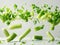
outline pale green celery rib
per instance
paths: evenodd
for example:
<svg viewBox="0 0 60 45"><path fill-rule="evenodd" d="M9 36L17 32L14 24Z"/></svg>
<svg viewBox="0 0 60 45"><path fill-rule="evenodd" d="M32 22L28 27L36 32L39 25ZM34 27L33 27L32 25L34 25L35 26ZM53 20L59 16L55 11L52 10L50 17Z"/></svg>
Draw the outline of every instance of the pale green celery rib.
<svg viewBox="0 0 60 45"><path fill-rule="evenodd" d="M6 31L8 30L4 28L3 31L6 37L8 37L10 35L8 31Z"/></svg>
<svg viewBox="0 0 60 45"><path fill-rule="evenodd" d="M8 28L13 29L22 28L22 24L15 24L13 25L12 25Z"/></svg>
<svg viewBox="0 0 60 45"><path fill-rule="evenodd" d="M30 28L28 29L19 37L19 41L20 41L31 32L31 29Z"/></svg>
<svg viewBox="0 0 60 45"><path fill-rule="evenodd" d="M50 38L50 41L54 41L55 40L52 34L48 31L49 32L46 32L48 37Z"/></svg>

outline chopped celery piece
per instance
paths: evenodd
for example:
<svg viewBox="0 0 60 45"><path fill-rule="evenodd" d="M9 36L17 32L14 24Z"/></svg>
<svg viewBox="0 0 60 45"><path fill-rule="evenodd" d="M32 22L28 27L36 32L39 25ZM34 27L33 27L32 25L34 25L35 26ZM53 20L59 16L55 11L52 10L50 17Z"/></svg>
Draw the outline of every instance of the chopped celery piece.
<svg viewBox="0 0 60 45"><path fill-rule="evenodd" d="M10 23L9 19L8 21L7 19L6 24L9 25Z"/></svg>
<svg viewBox="0 0 60 45"><path fill-rule="evenodd" d="M41 36L36 35L35 34L34 39L41 40L44 38Z"/></svg>
<svg viewBox="0 0 60 45"><path fill-rule="evenodd" d="M34 29L36 31L38 31L44 28L44 25L40 26L36 26Z"/></svg>
<svg viewBox="0 0 60 45"><path fill-rule="evenodd" d="M50 39L50 41L54 41L55 40L53 36L50 32L46 32L48 36Z"/></svg>
<svg viewBox="0 0 60 45"><path fill-rule="evenodd" d="M32 9L38 13L36 14L39 14L41 10L39 7L34 4L32 4Z"/></svg>
<svg viewBox="0 0 60 45"><path fill-rule="evenodd" d="M15 10L17 7L17 5L15 3L14 6Z"/></svg>
<svg viewBox="0 0 60 45"><path fill-rule="evenodd" d="M13 29L22 28L22 24L14 24L16 25L12 25L8 28Z"/></svg>
<svg viewBox="0 0 60 45"><path fill-rule="evenodd" d="M7 37L7 42L9 42L13 40L15 38L16 38L17 35L18 34L15 33L11 34L11 35Z"/></svg>
<svg viewBox="0 0 60 45"><path fill-rule="evenodd" d="M3 29L3 31L6 37L8 37L10 35L8 31L6 30L8 29Z"/></svg>
<svg viewBox="0 0 60 45"><path fill-rule="evenodd" d="M15 13L9 12L5 12L1 14L0 17L0 18L4 24L6 21L6 25L7 23L9 26L11 20L12 21L14 18L15 20L16 14Z"/></svg>
<svg viewBox="0 0 60 45"><path fill-rule="evenodd" d="M47 13L47 10L43 10L43 8L38 15L37 18L39 19Z"/></svg>
<svg viewBox="0 0 60 45"><path fill-rule="evenodd" d="M30 28L28 29L19 37L19 41L20 41L31 32L31 29Z"/></svg>
<svg viewBox="0 0 60 45"><path fill-rule="evenodd" d="M54 30L55 26L53 25L52 24L50 29L53 30Z"/></svg>
<svg viewBox="0 0 60 45"><path fill-rule="evenodd" d="M36 8L35 4L32 4L32 9Z"/></svg>

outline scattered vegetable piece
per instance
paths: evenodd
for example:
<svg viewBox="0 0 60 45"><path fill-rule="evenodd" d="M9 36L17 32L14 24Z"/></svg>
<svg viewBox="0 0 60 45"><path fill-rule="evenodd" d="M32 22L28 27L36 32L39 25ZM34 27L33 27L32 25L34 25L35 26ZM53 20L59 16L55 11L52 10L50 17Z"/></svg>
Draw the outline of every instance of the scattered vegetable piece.
<svg viewBox="0 0 60 45"><path fill-rule="evenodd" d="M11 21L15 19L16 18L16 14L11 12L4 12L6 13L2 13L0 16L0 20L1 19L3 23L4 21L4 23L9 21L9 23L5 23L8 24L10 24L10 20Z"/></svg>
<svg viewBox="0 0 60 45"><path fill-rule="evenodd" d="M14 6L15 10L17 7L17 5L15 3Z"/></svg>
<svg viewBox="0 0 60 45"><path fill-rule="evenodd" d="M30 28L28 29L23 33L25 34L23 34L19 37L19 41L20 41L31 32L31 29Z"/></svg>
<svg viewBox="0 0 60 45"><path fill-rule="evenodd" d="M32 9L38 13L36 14L39 14L41 10L39 7L34 4L32 4Z"/></svg>
<svg viewBox="0 0 60 45"><path fill-rule="evenodd" d="M13 29L22 28L22 24L14 24L16 25L12 25L8 28Z"/></svg>
<svg viewBox="0 0 60 45"><path fill-rule="evenodd" d="M36 35L35 34L34 39L41 40L44 38L41 36Z"/></svg>
<svg viewBox="0 0 60 45"><path fill-rule="evenodd" d="M34 29L36 31L38 31L44 28L44 25L40 26L36 26Z"/></svg>
<svg viewBox="0 0 60 45"><path fill-rule="evenodd" d="M9 42L13 40L15 38L16 38L17 35L18 34L15 33L11 34L11 35L7 37L7 42Z"/></svg>
<svg viewBox="0 0 60 45"><path fill-rule="evenodd" d="M55 40L53 36L50 32L46 32L48 36L50 39L50 41L54 41Z"/></svg>
<svg viewBox="0 0 60 45"><path fill-rule="evenodd" d="M31 15L29 11L27 10L23 10L23 13L20 13L19 17L27 22L28 22L29 17L31 17Z"/></svg>
<svg viewBox="0 0 60 45"><path fill-rule="evenodd" d="M12 22L9 20L7 20L6 23L8 25Z"/></svg>
<svg viewBox="0 0 60 45"><path fill-rule="evenodd" d="M10 35L8 31L6 30L8 29L3 29L3 31L6 37L8 37Z"/></svg>
<svg viewBox="0 0 60 45"><path fill-rule="evenodd" d="M52 24L50 29L53 30L54 30L55 26L53 25Z"/></svg>

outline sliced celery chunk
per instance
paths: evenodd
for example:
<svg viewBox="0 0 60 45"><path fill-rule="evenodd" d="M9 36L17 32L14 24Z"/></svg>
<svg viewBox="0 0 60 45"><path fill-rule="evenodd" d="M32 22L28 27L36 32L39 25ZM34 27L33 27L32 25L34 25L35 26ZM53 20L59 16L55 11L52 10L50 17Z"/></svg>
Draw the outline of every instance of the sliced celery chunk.
<svg viewBox="0 0 60 45"><path fill-rule="evenodd" d="M40 26L36 26L34 29L36 31L38 31L44 28L44 25Z"/></svg>
<svg viewBox="0 0 60 45"><path fill-rule="evenodd" d="M34 39L41 40L44 38L41 36L36 35L35 34Z"/></svg>

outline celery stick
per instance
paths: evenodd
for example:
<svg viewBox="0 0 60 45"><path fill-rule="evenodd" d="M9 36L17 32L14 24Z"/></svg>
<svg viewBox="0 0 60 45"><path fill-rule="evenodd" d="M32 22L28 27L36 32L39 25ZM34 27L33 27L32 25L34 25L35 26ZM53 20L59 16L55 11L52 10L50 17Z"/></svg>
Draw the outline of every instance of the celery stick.
<svg viewBox="0 0 60 45"><path fill-rule="evenodd" d="M35 34L34 39L41 40L44 38L41 36L36 35Z"/></svg>
<svg viewBox="0 0 60 45"><path fill-rule="evenodd" d="M34 29L36 31L38 31L44 28L44 25L40 26L36 26Z"/></svg>
<svg viewBox="0 0 60 45"><path fill-rule="evenodd" d="M9 42L13 40L17 35L18 34L15 33L11 34L11 35L7 37L7 42Z"/></svg>
<svg viewBox="0 0 60 45"><path fill-rule="evenodd" d="M10 35L8 31L6 30L8 29L3 29L3 31L6 37L8 37Z"/></svg>
<svg viewBox="0 0 60 45"><path fill-rule="evenodd" d="M8 28L13 29L22 28L22 24L14 24L16 25L12 25Z"/></svg>
<svg viewBox="0 0 60 45"><path fill-rule="evenodd" d="M51 25L51 26L50 30L54 30L55 26L56 25Z"/></svg>
<svg viewBox="0 0 60 45"><path fill-rule="evenodd" d="M19 38L19 42L20 41L31 32L31 29L27 29Z"/></svg>
<svg viewBox="0 0 60 45"><path fill-rule="evenodd" d="M50 41L54 41L55 40L53 36L50 32L46 32L48 36L50 39Z"/></svg>

